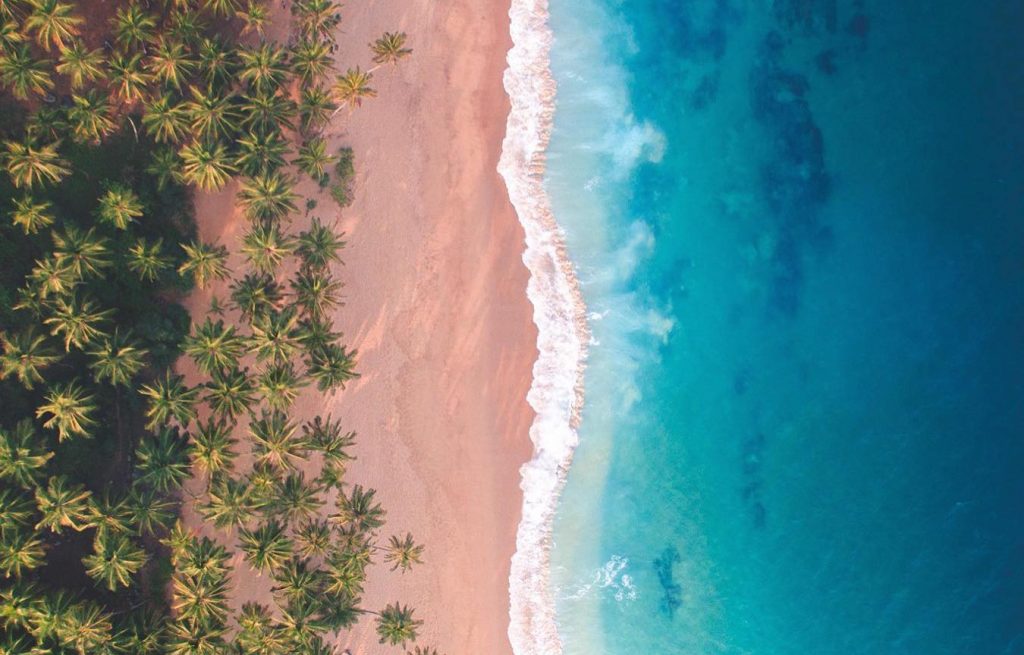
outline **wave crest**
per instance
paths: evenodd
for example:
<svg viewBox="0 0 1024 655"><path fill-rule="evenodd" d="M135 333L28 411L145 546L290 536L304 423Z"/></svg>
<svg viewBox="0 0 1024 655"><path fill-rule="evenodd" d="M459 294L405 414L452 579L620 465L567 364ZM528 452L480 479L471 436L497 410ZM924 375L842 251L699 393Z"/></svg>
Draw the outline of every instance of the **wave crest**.
<svg viewBox="0 0 1024 655"><path fill-rule="evenodd" d="M549 56L551 41L547 0L512 0L510 10L512 46L503 83L511 103L499 169L526 235L523 260L530 273L526 292L534 308L534 321L538 329L538 358L534 365L532 386L526 399L537 414L529 432L534 448L533 458L521 467L523 506L510 573L510 616L509 637L515 655L556 655L562 652L549 580L551 530L559 496L578 441L577 428L583 397L583 371L589 337L585 307L574 269L566 251L563 233L555 220L543 182L546 162L545 155L551 132L556 84L551 74Z"/></svg>

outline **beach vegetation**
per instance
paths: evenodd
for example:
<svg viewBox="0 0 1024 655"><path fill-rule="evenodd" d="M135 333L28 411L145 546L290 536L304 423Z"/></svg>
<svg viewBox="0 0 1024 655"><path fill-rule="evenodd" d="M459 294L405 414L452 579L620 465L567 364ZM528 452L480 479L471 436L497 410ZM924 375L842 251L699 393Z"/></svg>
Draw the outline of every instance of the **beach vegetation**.
<svg viewBox="0 0 1024 655"><path fill-rule="evenodd" d="M363 622L386 644L413 642L422 623L400 602L375 611L361 601L368 570L376 561L403 573L423 561L423 547L410 535L385 535L387 513L374 490L347 478L355 434L330 416L299 417L292 409L304 394L334 394L358 377L357 356L330 318L342 304L341 253L347 244L333 223L311 215L316 198L301 198L299 179L309 177L346 207L354 193L353 153L322 134L332 116L374 97L373 72L357 61L338 73L334 56L341 11L336 0L298 0L292 4L297 32L288 47L266 38L274 8L262 0L115 1L0 0L0 259L0 638L5 652L100 653L330 653L332 634ZM249 225L222 243L198 235L191 211L196 194L220 192L232 198ZM271 602L232 604L232 556L236 552L272 586ZM376 66L396 64L410 54L404 32L374 40L365 57ZM204 537L179 518L185 503L215 529ZM181 303L194 291L203 301L191 318ZM304 200L305 227L292 225Z"/></svg>

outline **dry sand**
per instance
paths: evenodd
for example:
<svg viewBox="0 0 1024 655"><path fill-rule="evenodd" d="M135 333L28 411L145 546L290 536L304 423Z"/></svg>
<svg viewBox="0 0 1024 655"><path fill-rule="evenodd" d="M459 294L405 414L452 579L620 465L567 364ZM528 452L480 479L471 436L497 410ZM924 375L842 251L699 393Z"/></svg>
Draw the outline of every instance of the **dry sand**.
<svg viewBox="0 0 1024 655"><path fill-rule="evenodd" d="M293 411L298 420L329 412L360 435L347 481L375 487L389 514L385 534L412 532L426 547L425 564L402 576L378 565L371 570L363 604L376 610L397 599L412 605L425 624L420 641L450 655L508 654L508 571L521 507L518 469L530 456L528 430L533 417L526 400L537 337L525 291L528 274L521 260L523 235L496 169L509 106L501 82L509 44L506 0L366 0L344 6L337 60L339 68L371 66L367 43L386 31L407 31L414 54L399 66L376 71L373 85L380 94L350 115L343 110L327 133L333 144L354 148L357 175L355 203L342 212L322 193L312 214L338 223L350 242L337 273L346 282L346 304L334 317L348 344L358 349L360 378L332 397L306 393ZM219 194L199 194L196 211L202 237L236 248L245 223L231 207L234 186ZM379 645L369 616L338 642L355 653L393 653L398 649ZM268 587L237 558L236 597L265 594ZM201 320L211 292L196 293L189 302L194 318ZM295 220L295 231L307 224L307 216ZM310 183L298 190L316 195Z"/></svg>

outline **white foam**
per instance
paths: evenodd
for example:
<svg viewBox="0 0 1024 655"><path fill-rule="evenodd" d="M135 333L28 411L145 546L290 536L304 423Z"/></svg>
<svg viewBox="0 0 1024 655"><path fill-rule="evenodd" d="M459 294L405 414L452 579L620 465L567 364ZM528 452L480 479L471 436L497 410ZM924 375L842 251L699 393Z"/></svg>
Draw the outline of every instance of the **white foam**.
<svg viewBox="0 0 1024 655"><path fill-rule="evenodd" d="M537 325L539 357L534 365L532 385L527 400L537 414L529 433L535 449L531 460L521 468L523 499L522 519L518 529L516 550L511 563L509 636L515 655L556 655L562 652L549 576L551 530L559 496L578 441L576 430L582 401L582 374L589 340L585 310L575 273L565 249L563 234L555 220L544 187L545 155L551 131L556 86L550 72L549 55L551 41L547 0L512 0L510 11L512 44L503 83L512 103L498 168L526 234L523 259L530 273L527 294L534 307L534 321Z"/></svg>

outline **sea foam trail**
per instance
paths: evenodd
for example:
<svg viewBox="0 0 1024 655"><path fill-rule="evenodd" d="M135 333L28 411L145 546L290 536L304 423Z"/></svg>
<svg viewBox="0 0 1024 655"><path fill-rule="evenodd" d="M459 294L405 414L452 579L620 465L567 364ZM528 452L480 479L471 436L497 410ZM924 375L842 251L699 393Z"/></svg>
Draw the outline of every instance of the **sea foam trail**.
<svg viewBox="0 0 1024 655"><path fill-rule="evenodd" d="M576 431L582 399L582 376L588 339L585 308L572 264L566 253L562 231L554 219L544 186L545 154L551 132L556 86L550 71L549 53L551 41L547 0L512 0L510 11L512 47L508 54L503 84L512 104L498 168L525 233L524 261L530 273L527 294L534 307L534 321L538 329L538 357L533 369L533 379L527 400L537 414L529 432L534 447L533 458L521 468L523 508L510 575L510 639L515 655L557 655L562 651L555 618L555 608L549 582L550 537L557 503L578 439Z"/></svg>

